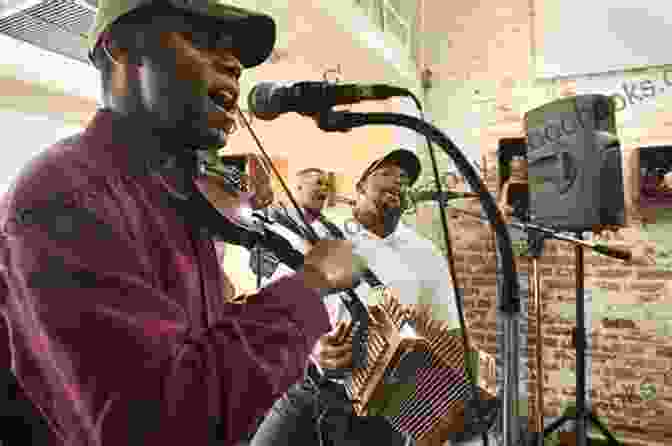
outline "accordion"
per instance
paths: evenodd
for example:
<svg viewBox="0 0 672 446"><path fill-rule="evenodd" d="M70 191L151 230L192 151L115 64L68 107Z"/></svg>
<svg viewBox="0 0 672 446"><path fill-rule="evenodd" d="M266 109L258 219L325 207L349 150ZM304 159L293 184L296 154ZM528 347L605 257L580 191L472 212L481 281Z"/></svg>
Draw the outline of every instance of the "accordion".
<svg viewBox="0 0 672 446"><path fill-rule="evenodd" d="M383 311L375 313L378 320L369 319L369 324L367 368L355 368L345 385L352 402L355 413L360 416L384 416L396 430L409 435L422 445L441 445L452 433L464 430L463 415L465 400L471 397L473 389L464 369L464 346L462 337L449 333L444 323L432 319L430 312L415 309L401 304L389 289L377 288L377 304ZM495 361L492 356L477 352L470 352L479 356L472 368L482 399L495 398Z"/></svg>

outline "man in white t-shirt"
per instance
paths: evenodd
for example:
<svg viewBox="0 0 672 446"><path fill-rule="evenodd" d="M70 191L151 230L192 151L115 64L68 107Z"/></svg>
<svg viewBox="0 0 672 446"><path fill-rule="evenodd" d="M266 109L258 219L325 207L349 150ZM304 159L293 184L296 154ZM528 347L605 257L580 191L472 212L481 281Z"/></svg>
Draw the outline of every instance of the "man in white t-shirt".
<svg viewBox="0 0 672 446"><path fill-rule="evenodd" d="M380 282L392 289L403 304L420 304L430 308L434 318L449 322L449 328L459 329L459 321L451 279L446 260L430 240L423 238L401 221L404 197L403 188L414 184L420 174L420 162L414 153L406 150L396 150L372 163L357 183L357 200L350 216L335 217L336 229L331 221L326 223L320 212L326 198L317 187L319 176L308 182L308 189L300 181L296 200L312 218L309 222L320 236L351 239L355 252L367 260L369 268ZM314 350L305 381L298 384L278 400L252 440L252 446L307 444L320 445L320 436L334 446L368 444L374 437L379 444L400 446L410 444L412 440L396 432L383 417L356 417L344 407L349 403L342 387L337 380L325 378L325 373L352 367L352 345L336 341L348 328L349 314L338 295L324 297L335 330L320 339ZM269 227L290 239L297 249L304 250L308 247L299 235L302 225L299 219L289 222L283 219L284 225L277 223ZM366 299L371 288L364 279L355 291L362 300ZM271 277L271 281L293 271L281 264ZM322 423L318 422L326 405L327 415ZM477 431L466 439L481 432Z"/></svg>

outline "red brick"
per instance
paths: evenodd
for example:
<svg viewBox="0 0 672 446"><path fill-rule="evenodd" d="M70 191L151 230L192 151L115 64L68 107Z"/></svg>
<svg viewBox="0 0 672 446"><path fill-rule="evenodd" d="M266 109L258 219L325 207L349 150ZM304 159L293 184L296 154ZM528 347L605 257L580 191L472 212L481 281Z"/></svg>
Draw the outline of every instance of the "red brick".
<svg viewBox="0 0 672 446"><path fill-rule="evenodd" d="M594 266L609 266L617 264L611 259L605 256L593 255L584 255L584 264Z"/></svg>
<svg viewBox="0 0 672 446"><path fill-rule="evenodd" d="M570 269L565 267L560 267L556 268L556 274L561 277L566 277L575 275L574 274L574 268Z"/></svg>
<svg viewBox="0 0 672 446"><path fill-rule="evenodd" d="M486 324L484 321L474 320L469 324L471 330L480 330L485 331L486 329Z"/></svg>
<svg viewBox="0 0 672 446"><path fill-rule="evenodd" d="M620 367L614 369L614 374L617 379L622 380L633 379L638 378L638 374L636 370L634 370L631 368L626 368Z"/></svg>
<svg viewBox="0 0 672 446"><path fill-rule="evenodd" d="M458 281L460 277L460 276L464 275L465 276L471 274L471 268L466 264L456 264L455 267L455 271L458 276Z"/></svg>
<svg viewBox="0 0 672 446"><path fill-rule="evenodd" d="M571 334L571 330L572 329L553 325L555 326L544 327L543 329L544 331L544 335L557 336L570 336Z"/></svg>
<svg viewBox="0 0 672 446"><path fill-rule="evenodd" d="M469 242L468 242L464 245L467 250L472 251L488 251L490 248L490 243L486 241L471 241Z"/></svg>
<svg viewBox="0 0 672 446"><path fill-rule="evenodd" d="M627 332L627 330L623 336L623 342L643 344L649 343L651 344L657 342L657 338L653 335L642 332L635 331Z"/></svg>
<svg viewBox="0 0 672 446"><path fill-rule="evenodd" d="M638 343L633 343L629 344L626 344L626 348L625 349L627 354L635 354L639 355L640 354L644 354L646 350L645 347Z"/></svg>
<svg viewBox="0 0 672 446"><path fill-rule="evenodd" d="M476 307L476 305L474 301L470 299L465 299L463 305L465 310L466 309L472 309Z"/></svg>
<svg viewBox="0 0 672 446"><path fill-rule="evenodd" d="M463 295L466 296L478 296L479 292L479 290L478 288L470 287L466 287L468 288L463 288Z"/></svg>
<svg viewBox="0 0 672 446"><path fill-rule="evenodd" d="M545 285L545 287L563 290L570 289L575 289L576 285L574 280L563 280L549 279L542 281L542 289Z"/></svg>
<svg viewBox="0 0 672 446"><path fill-rule="evenodd" d="M609 291L615 292L619 292L622 290L622 286L620 283L611 281L596 281L593 285L594 287L603 289Z"/></svg>
<svg viewBox="0 0 672 446"><path fill-rule="evenodd" d="M602 318L601 324L604 328L619 329L635 329L636 327L633 321L624 319L616 319Z"/></svg>
<svg viewBox="0 0 672 446"><path fill-rule="evenodd" d="M492 263L490 264L484 264L474 265L473 268L473 273L478 274L488 274L495 275L497 272L497 268L496 264Z"/></svg>
<svg viewBox="0 0 672 446"><path fill-rule="evenodd" d="M539 263L543 263L545 265L549 264L558 265L573 264L574 260L572 257L566 256L562 256L559 255L555 256L541 256Z"/></svg>
<svg viewBox="0 0 672 446"><path fill-rule="evenodd" d="M638 283L634 283L629 285L628 287L630 291L641 291L647 293L655 293L661 291L665 288L665 282L640 282Z"/></svg>
<svg viewBox="0 0 672 446"><path fill-rule="evenodd" d="M609 361L613 358L613 354L606 352L602 351L598 351L594 348L592 352L592 357L593 363L604 363Z"/></svg>
<svg viewBox="0 0 672 446"><path fill-rule="evenodd" d="M482 345L485 343L485 338L484 334L479 333L475 332L470 332L471 338L475 344Z"/></svg>
<svg viewBox="0 0 672 446"><path fill-rule="evenodd" d="M647 271L638 271L636 275L638 280L664 280L668 281L672 280L672 271L649 270Z"/></svg>
<svg viewBox="0 0 672 446"><path fill-rule="evenodd" d="M472 280L471 284L476 287L495 287L497 283L496 278L492 277L494 278L476 278Z"/></svg>
<svg viewBox="0 0 672 446"><path fill-rule="evenodd" d="M545 338L544 337L543 342L544 347L551 347L555 348L558 347L559 343L557 339L551 338Z"/></svg>
<svg viewBox="0 0 672 446"><path fill-rule="evenodd" d="M661 297L660 293L656 294L639 294L638 297L638 302L643 303L645 304L659 301Z"/></svg>
<svg viewBox="0 0 672 446"><path fill-rule="evenodd" d="M667 358L672 358L672 346L668 346L664 345L662 346L657 346L656 349L656 355L660 357Z"/></svg>
<svg viewBox="0 0 672 446"><path fill-rule="evenodd" d="M607 278L617 278L621 279L626 278L632 275L632 270L624 268L601 268L596 271L596 276Z"/></svg>
<svg viewBox="0 0 672 446"><path fill-rule="evenodd" d="M455 261L461 263L466 261L466 259L465 255L457 252L455 252L453 257Z"/></svg>
<svg viewBox="0 0 672 446"><path fill-rule="evenodd" d="M470 254L466 256L465 261L469 266L479 265L480 264L487 263L488 259L484 256L480 254Z"/></svg>
<svg viewBox="0 0 672 446"><path fill-rule="evenodd" d="M591 255L587 255L585 256L584 257L584 265L587 269L590 266L596 265L600 265L604 263L602 258L597 256Z"/></svg>

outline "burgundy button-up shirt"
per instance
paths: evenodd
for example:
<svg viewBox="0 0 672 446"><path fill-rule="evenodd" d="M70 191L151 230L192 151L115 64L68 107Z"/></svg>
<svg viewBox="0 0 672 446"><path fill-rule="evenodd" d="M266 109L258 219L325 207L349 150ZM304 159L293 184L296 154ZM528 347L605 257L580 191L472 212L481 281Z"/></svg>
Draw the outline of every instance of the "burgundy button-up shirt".
<svg viewBox="0 0 672 446"><path fill-rule="evenodd" d="M278 281L240 305L224 303L234 289L219 267L212 239L207 233L191 229L166 200L165 184L138 168L134 161L143 150L143 146L124 143L112 112L98 112L86 131L50 147L29 163L4 197L0 211L0 305L9 326L14 372L26 393L48 420L54 434L54 446L202 446L234 444L289 386L301 378L309 353L318 338L330 329L328 315L316 292L304 288L301 273Z"/></svg>

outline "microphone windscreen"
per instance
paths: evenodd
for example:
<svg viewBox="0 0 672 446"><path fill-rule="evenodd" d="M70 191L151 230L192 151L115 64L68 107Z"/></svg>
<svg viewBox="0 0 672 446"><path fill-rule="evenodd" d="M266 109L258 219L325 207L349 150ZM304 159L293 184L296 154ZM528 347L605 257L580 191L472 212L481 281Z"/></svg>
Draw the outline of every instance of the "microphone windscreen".
<svg viewBox="0 0 672 446"><path fill-rule="evenodd" d="M262 120L272 120L280 115L280 111L274 109L275 101L271 101L274 91L277 89L276 84L269 82L264 82L256 85L248 94L248 109L254 116Z"/></svg>

